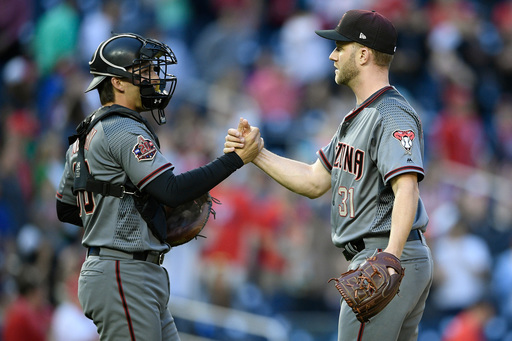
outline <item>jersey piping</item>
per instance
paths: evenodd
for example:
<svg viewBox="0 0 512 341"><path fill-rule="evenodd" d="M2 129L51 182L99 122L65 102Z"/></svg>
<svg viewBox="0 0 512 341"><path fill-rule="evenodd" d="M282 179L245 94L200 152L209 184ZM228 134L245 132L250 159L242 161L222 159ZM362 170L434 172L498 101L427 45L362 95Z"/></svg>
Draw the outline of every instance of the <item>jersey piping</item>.
<svg viewBox="0 0 512 341"><path fill-rule="evenodd" d="M160 175L164 170L166 170L173 167L171 163L168 163L160 167L141 180L138 184L137 182L137 187L139 188L143 187L146 183L153 179L156 175Z"/></svg>
<svg viewBox="0 0 512 341"><path fill-rule="evenodd" d="M402 173L405 171L410 170L415 172L424 173L424 169L420 167L410 166L406 166L408 167L402 167L395 169L392 171L391 171L384 176L385 181L387 182L393 175L401 172Z"/></svg>
<svg viewBox="0 0 512 341"><path fill-rule="evenodd" d="M362 103L358 108L356 108L350 113L345 117L344 122L352 119L358 114L365 108L368 106L388 90L392 89L394 88L390 86L386 86L375 93L369 98Z"/></svg>

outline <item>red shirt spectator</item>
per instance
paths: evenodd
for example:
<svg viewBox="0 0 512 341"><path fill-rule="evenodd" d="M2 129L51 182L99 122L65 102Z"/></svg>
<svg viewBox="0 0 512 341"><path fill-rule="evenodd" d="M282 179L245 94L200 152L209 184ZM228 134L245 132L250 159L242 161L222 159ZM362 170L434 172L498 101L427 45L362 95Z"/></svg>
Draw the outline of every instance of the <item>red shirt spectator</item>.
<svg viewBox="0 0 512 341"><path fill-rule="evenodd" d="M37 301L41 299L37 296L43 294L41 293L34 292L25 297L21 296L14 301L8 309L6 313L6 317L3 329L3 341L46 341L49 328L50 318L49 310L38 306Z"/></svg>

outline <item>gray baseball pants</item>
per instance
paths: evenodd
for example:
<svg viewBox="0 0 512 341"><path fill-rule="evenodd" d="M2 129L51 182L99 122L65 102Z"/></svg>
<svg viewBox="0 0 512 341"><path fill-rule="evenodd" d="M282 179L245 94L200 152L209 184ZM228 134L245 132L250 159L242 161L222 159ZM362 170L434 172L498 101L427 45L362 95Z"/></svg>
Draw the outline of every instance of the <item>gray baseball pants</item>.
<svg viewBox="0 0 512 341"><path fill-rule="evenodd" d="M353 311L342 298L339 320L338 341L372 341L376 340L383 341L412 341L418 339L418 326L422 317L426 302L433 278L433 262L431 252L425 241L423 235L420 240L407 241L401 257L401 263L405 270L405 275L401 284L399 293L384 310L364 324L357 320ZM364 238L365 249L357 254L351 261L349 269L354 269L367 258L373 255L378 249L384 250L389 242L387 237Z"/></svg>
<svg viewBox="0 0 512 341"><path fill-rule="evenodd" d="M173 318L168 309L168 303L170 294L168 273L163 267L149 262L129 259L117 259L101 256L89 256L83 264L79 280L79 299L85 315L95 322L101 341L180 341Z"/></svg>

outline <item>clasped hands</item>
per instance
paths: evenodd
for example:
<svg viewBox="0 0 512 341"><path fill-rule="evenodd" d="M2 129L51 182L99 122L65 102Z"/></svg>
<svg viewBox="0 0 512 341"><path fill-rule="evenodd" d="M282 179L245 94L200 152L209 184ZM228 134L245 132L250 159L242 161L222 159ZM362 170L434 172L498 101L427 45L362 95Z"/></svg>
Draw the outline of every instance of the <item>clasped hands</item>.
<svg viewBox="0 0 512 341"><path fill-rule="evenodd" d="M240 118L237 130L236 128L230 128L225 138L225 143L223 151L225 153L235 152L243 161L246 164L254 160L258 155L264 146L264 141L261 137L259 128L255 127L251 127L246 119Z"/></svg>

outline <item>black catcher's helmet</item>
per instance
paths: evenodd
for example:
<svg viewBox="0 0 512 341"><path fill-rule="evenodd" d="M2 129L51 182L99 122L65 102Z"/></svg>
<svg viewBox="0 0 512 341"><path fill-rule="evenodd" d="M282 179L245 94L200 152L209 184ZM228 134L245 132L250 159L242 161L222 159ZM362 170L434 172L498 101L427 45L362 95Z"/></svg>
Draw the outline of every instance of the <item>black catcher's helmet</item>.
<svg viewBox="0 0 512 341"><path fill-rule="evenodd" d="M164 109L175 92L177 77L168 73L168 67L177 63L177 59L169 46L154 39L145 38L133 33L124 33L115 35L100 44L89 63L90 73L95 76L85 92L93 90L109 76L127 78L135 85L139 86L143 108L151 111L157 123L161 124L166 123ZM153 72L145 73L150 76L143 77L143 70L151 66L159 79L151 79ZM153 110L158 110L158 119L154 114Z"/></svg>

